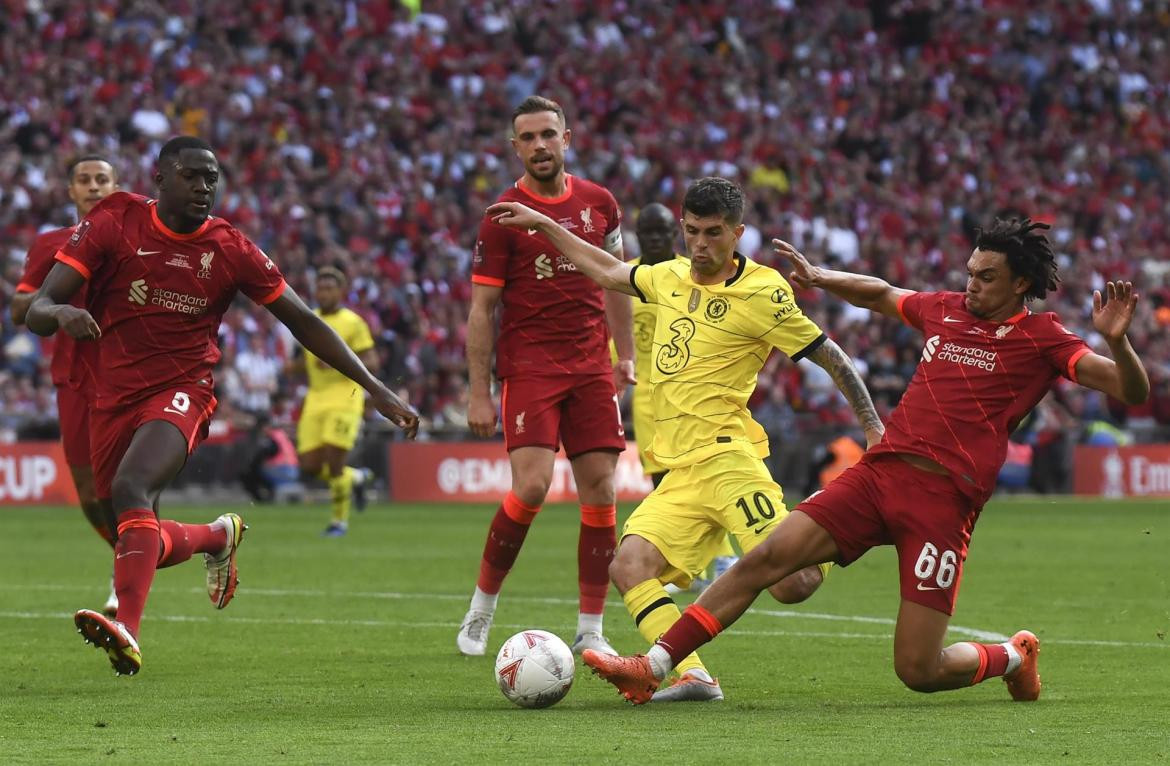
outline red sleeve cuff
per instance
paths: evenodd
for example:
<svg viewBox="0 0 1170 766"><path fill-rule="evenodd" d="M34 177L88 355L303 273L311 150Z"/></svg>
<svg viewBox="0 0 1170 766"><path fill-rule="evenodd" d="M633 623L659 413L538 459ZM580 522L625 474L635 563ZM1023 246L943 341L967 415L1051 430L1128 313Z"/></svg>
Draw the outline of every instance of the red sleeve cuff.
<svg viewBox="0 0 1170 766"><path fill-rule="evenodd" d="M904 304L906 300L917 293L911 292L901 295L897 302L897 310L902 321L909 326L917 327L906 316L904 309Z"/></svg>
<svg viewBox="0 0 1170 766"><path fill-rule="evenodd" d="M1067 366L1067 375L1068 379L1075 383L1079 383L1076 372L1076 366L1080 359L1091 352L1089 348L1081 348L1070 357Z"/></svg>
<svg viewBox="0 0 1170 766"><path fill-rule="evenodd" d="M26 282L20 282L16 287L16 293L32 293L37 291L38 287Z"/></svg>
<svg viewBox="0 0 1170 766"><path fill-rule="evenodd" d="M267 305L273 302L282 296L288 284L283 279L278 287L268 294L256 301L260 305Z"/></svg>
<svg viewBox="0 0 1170 766"><path fill-rule="evenodd" d="M475 284L479 284L496 287L505 287L505 280L503 279L477 274L472 274L471 281Z"/></svg>
<svg viewBox="0 0 1170 766"><path fill-rule="evenodd" d="M59 250L55 255L55 260L66 264L78 271L86 280L90 279L92 275L90 270L83 263Z"/></svg>

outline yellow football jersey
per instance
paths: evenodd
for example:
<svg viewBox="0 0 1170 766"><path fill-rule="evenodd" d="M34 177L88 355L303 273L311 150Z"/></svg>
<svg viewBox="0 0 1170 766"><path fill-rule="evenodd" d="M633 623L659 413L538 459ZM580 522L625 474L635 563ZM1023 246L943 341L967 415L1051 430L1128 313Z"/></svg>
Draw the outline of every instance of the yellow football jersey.
<svg viewBox="0 0 1170 766"><path fill-rule="evenodd" d="M316 398L327 397L340 405L350 401L364 402L364 397L361 387L305 349L309 389L309 393ZM374 343L368 324L359 315L344 306L332 314L323 314L318 308L314 311L324 322L330 326L355 353L359 354L373 347Z"/></svg>
<svg viewBox="0 0 1170 766"><path fill-rule="evenodd" d="M649 376L656 431L651 449L655 460L668 469L695 464L721 452L740 451L761 458L768 455L768 437L746 407L759 372L774 346L797 361L823 344L825 335L796 305L790 285L778 271L756 263L737 253L738 270L732 278L716 285L700 285L691 280L689 261L678 259L650 266L635 266L630 281L642 302L656 304L657 314L650 358Z"/></svg>
<svg viewBox="0 0 1170 766"><path fill-rule="evenodd" d="M634 388L631 402L635 436L644 470L648 473L659 473L665 470L649 453L655 431L652 407L652 391L651 374L653 345L657 312L657 305L630 298L633 302L632 319L635 354L635 372L637 383ZM675 259L689 264L689 260L683 256L676 254ZM634 266L640 265L640 258L628 262Z"/></svg>

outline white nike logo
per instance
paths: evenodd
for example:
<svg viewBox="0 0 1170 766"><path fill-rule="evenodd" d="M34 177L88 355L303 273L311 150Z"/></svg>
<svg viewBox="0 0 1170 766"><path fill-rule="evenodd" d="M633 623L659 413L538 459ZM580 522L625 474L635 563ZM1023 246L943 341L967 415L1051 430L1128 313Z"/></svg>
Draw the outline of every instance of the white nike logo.
<svg viewBox="0 0 1170 766"><path fill-rule="evenodd" d="M137 252L137 256L144 256L149 255L158 254L162 251L145 251L138 247Z"/></svg>
<svg viewBox="0 0 1170 766"><path fill-rule="evenodd" d="M128 556L136 554L142 554L144 551L130 551L125 553L117 554L115 559L121 559Z"/></svg>
<svg viewBox="0 0 1170 766"><path fill-rule="evenodd" d="M920 581L917 585L917 589L920 591L931 591L940 590L943 588L931 586L924 586Z"/></svg>
<svg viewBox="0 0 1170 766"><path fill-rule="evenodd" d="M182 415L186 415L187 413L167 407L164 407L163 411L165 412Z"/></svg>
<svg viewBox="0 0 1170 766"><path fill-rule="evenodd" d="M943 318L944 323L960 323L965 320L960 319L956 319L951 317L948 315Z"/></svg>

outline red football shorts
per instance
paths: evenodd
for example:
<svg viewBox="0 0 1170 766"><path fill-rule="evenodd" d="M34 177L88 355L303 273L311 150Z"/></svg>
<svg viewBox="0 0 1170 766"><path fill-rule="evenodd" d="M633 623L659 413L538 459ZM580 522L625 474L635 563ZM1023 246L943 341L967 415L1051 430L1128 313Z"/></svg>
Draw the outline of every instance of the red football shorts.
<svg viewBox="0 0 1170 766"><path fill-rule="evenodd" d="M217 403L211 387L193 384L184 388L159 392L141 401L110 410L94 409L91 415L92 455L96 495L104 500L110 498L112 483L120 463L137 429L147 422L161 420L174 424L185 438L188 456L207 435L209 422Z"/></svg>
<svg viewBox="0 0 1170 766"><path fill-rule="evenodd" d="M866 457L796 507L811 517L833 537L840 551L837 563L846 566L874 547L893 543L898 553L901 595L903 599L949 614L953 613L971 534L979 513L948 476L928 472L911 465L895 455L884 454Z"/></svg>
<svg viewBox="0 0 1170 766"><path fill-rule="evenodd" d="M520 447L536 446L556 450L562 441L569 458L595 450L624 450L626 441L611 371L594 375L514 376L504 380L501 407L506 447L510 451Z"/></svg>
<svg viewBox="0 0 1170 766"><path fill-rule="evenodd" d="M61 439L67 463L71 467L91 466L90 415L92 400L88 393L63 385L57 388L57 400Z"/></svg>

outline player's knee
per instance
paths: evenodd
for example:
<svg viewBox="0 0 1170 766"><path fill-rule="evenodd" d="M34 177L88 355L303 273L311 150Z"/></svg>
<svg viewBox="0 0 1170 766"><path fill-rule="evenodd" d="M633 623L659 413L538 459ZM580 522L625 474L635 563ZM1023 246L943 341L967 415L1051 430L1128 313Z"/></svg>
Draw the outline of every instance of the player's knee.
<svg viewBox="0 0 1170 766"><path fill-rule="evenodd" d="M593 505L613 505L616 501L612 474L590 480L588 484L578 487L578 493L583 502L587 502Z"/></svg>
<svg viewBox="0 0 1170 766"><path fill-rule="evenodd" d="M769 588L769 592L778 602L786 604L796 604L805 601L819 588L823 581L823 575L819 567L811 566L790 575Z"/></svg>
<svg viewBox="0 0 1170 766"><path fill-rule="evenodd" d="M632 553L632 549L627 547L619 549L609 566L610 579L621 594L623 594L640 583L657 576L653 566L641 557Z"/></svg>
<svg viewBox="0 0 1170 766"><path fill-rule="evenodd" d="M895 672L904 685L911 690L924 693L934 692L940 689L937 683L937 668L930 663L914 658L895 658Z"/></svg>
<svg viewBox="0 0 1170 766"><path fill-rule="evenodd" d="M80 503L87 513L100 511L99 502L94 484L92 479L84 480L75 480L78 497Z"/></svg>
<svg viewBox="0 0 1170 766"><path fill-rule="evenodd" d="M147 481L132 471L119 470L111 484L111 494L115 508L151 508L152 502L148 497Z"/></svg>
<svg viewBox="0 0 1170 766"><path fill-rule="evenodd" d="M513 478L513 493L520 502L527 506L534 507L539 507L543 504L549 489L551 477L527 475Z"/></svg>

